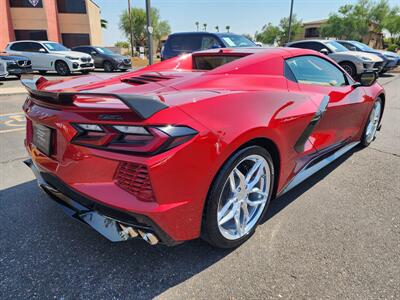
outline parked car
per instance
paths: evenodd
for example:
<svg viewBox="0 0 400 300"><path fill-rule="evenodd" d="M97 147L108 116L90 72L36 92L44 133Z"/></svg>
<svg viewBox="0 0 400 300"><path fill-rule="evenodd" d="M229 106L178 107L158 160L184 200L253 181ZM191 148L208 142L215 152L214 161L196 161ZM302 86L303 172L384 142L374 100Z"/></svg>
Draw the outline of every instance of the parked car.
<svg viewBox="0 0 400 300"><path fill-rule="evenodd" d="M380 57L384 60L384 64L382 69L380 70L380 74L382 74L390 70L395 68L400 65L400 56L395 53L387 51L374 49L370 47L363 43L357 41L341 40L336 41L351 51L357 51L371 53L376 55Z"/></svg>
<svg viewBox="0 0 400 300"><path fill-rule="evenodd" d="M354 51L350 51L345 47L333 40L302 40L289 43L285 46L291 47L315 50L322 53L327 55L334 60L350 75L354 78L358 77L363 73L367 71L380 71L381 66L382 68L383 60L379 56L369 53Z"/></svg>
<svg viewBox="0 0 400 300"><path fill-rule="evenodd" d="M6 61L0 60L0 79L2 79L8 76L7 67Z"/></svg>
<svg viewBox="0 0 400 300"><path fill-rule="evenodd" d="M244 36L232 33L220 33L198 32L185 32L181 33L170 34L161 51L161 60L167 59L187 53L191 53L197 51L215 48L256 47L257 45L253 42L245 37Z"/></svg>
<svg viewBox="0 0 400 300"><path fill-rule="evenodd" d="M117 70L126 71L132 67L132 63L130 58L119 54L115 53L107 48L103 47L93 46L79 46L71 49L74 51L82 52L91 55L94 61L95 68L103 68L107 72L111 72Z"/></svg>
<svg viewBox="0 0 400 300"><path fill-rule="evenodd" d="M258 48L213 49L174 58L130 73L107 79L96 77L82 78L58 80L54 83L43 78L22 81L30 95L24 105L27 122L26 148L31 158L25 162L37 176L39 184L54 200L66 207L73 217L89 225L112 241L123 241L131 238L140 237L153 245L159 242L170 245L201 237L216 247L229 248L239 246L252 235L265 214L271 198L285 193L357 145L367 147L374 139L380 124L385 103L384 89L376 82L376 72L368 72L361 75L359 82L355 82L342 68L327 56L310 50L290 48Z"/></svg>
<svg viewBox="0 0 400 300"><path fill-rule="evenodd" d="M6 52L15 55L20 55L28 57L31 61L33 70L39 71L42 75L49 71L55 71L60 75L64 76L68 75L72 72L80 72L86 74L95 68L93 60L89 55L79 52L72 51L69 49L58 43L49 41L33 41L27 40L25 41L18 41L8 44L6 48Z"/></svg>
<svg viewBox="0 0 400 300"><path fill-rule="evenodd" d="M0 61L4 61L8 75L14 75L19 78L20 78L22 74L31 73L32 71L31 61L26 57L21 56L17 56L4 53L0 53Z"/></svg>

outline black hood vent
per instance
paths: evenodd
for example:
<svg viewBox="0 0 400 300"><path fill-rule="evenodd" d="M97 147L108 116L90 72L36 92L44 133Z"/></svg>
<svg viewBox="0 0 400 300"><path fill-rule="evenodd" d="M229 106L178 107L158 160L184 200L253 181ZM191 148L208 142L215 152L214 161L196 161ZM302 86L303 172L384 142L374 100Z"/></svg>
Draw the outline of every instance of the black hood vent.
<svg viewBox="0 0 400 300"><path fill-rule="evenodd" d="M122 82L130 83L131 84L140 85L157 82L169 80L177 77L173 76L166 76L156 73L149 73L147 74L143 74L139 76L121 79Z"/></svg>

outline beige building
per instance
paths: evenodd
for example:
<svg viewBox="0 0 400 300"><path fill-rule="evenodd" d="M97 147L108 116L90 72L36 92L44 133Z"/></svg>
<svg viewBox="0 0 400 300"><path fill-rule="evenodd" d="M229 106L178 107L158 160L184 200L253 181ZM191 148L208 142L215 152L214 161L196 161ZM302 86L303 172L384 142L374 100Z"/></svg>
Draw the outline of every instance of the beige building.
<svg viewBox="0 0 400 300"><path fill-rule="evenodd" d="M0 0L0 51L11 41L20 40L49 40L63 43L66 47L71 47L84 44L99 45L103 45L101 24L100 9L94 1L90 0Z"/></svg>

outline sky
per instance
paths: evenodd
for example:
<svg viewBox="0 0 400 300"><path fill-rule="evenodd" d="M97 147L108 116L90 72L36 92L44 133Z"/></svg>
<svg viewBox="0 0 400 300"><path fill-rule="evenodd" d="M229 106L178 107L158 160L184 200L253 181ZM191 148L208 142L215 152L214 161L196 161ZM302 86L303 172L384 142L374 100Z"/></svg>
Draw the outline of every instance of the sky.
<svg viewBox="0 0 400 300"><path fill-rule="evenodd" d="M242 34L247 33L253 35L257 30L260 31L264 24L271 22L276 26L281 18L289 15L290 5L290 0L152 0L151 5L159 9L160 13L161 19L166 20L170 23L172 32L188 31L192 31L196 30L195 22L206 23L208 31L214 31L214 27L218 25L220 30L227 25L231 25L231 32ZM293 12L301 19L305 22L323 19L327 18L331 12L336 12L340 6L357 2L356 0L294 0L294 7ZM103 38L105 46L111 46L117 41L127 40L119 29L119 18L123 10L127 9L127 0L93 0L100 6L101 10L102 18L108 20L108 29L103 31ZM145 0L131 0L132 6L145 8ZM398 0L388 0L391 6L398 4Z"/></svg>

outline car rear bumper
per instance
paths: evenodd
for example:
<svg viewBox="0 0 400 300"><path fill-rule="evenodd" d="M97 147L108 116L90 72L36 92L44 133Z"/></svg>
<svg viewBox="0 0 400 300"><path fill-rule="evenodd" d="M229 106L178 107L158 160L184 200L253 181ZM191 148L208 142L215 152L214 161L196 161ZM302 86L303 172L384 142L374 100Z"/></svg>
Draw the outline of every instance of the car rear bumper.
<svg viewBox="0 0 400 300"><path fill-rule="evenodd" d="M52 199L62 206L67 215L88 225L112 242L125 241L134 238L141 238L150 244L154 245L160 242L168 246L173 246L180 243L175 241L147 216L119 210L97 202L71 188L54 175L41 171L31 159L23 161L32 171L36 177L39 187Z"/></svg>

